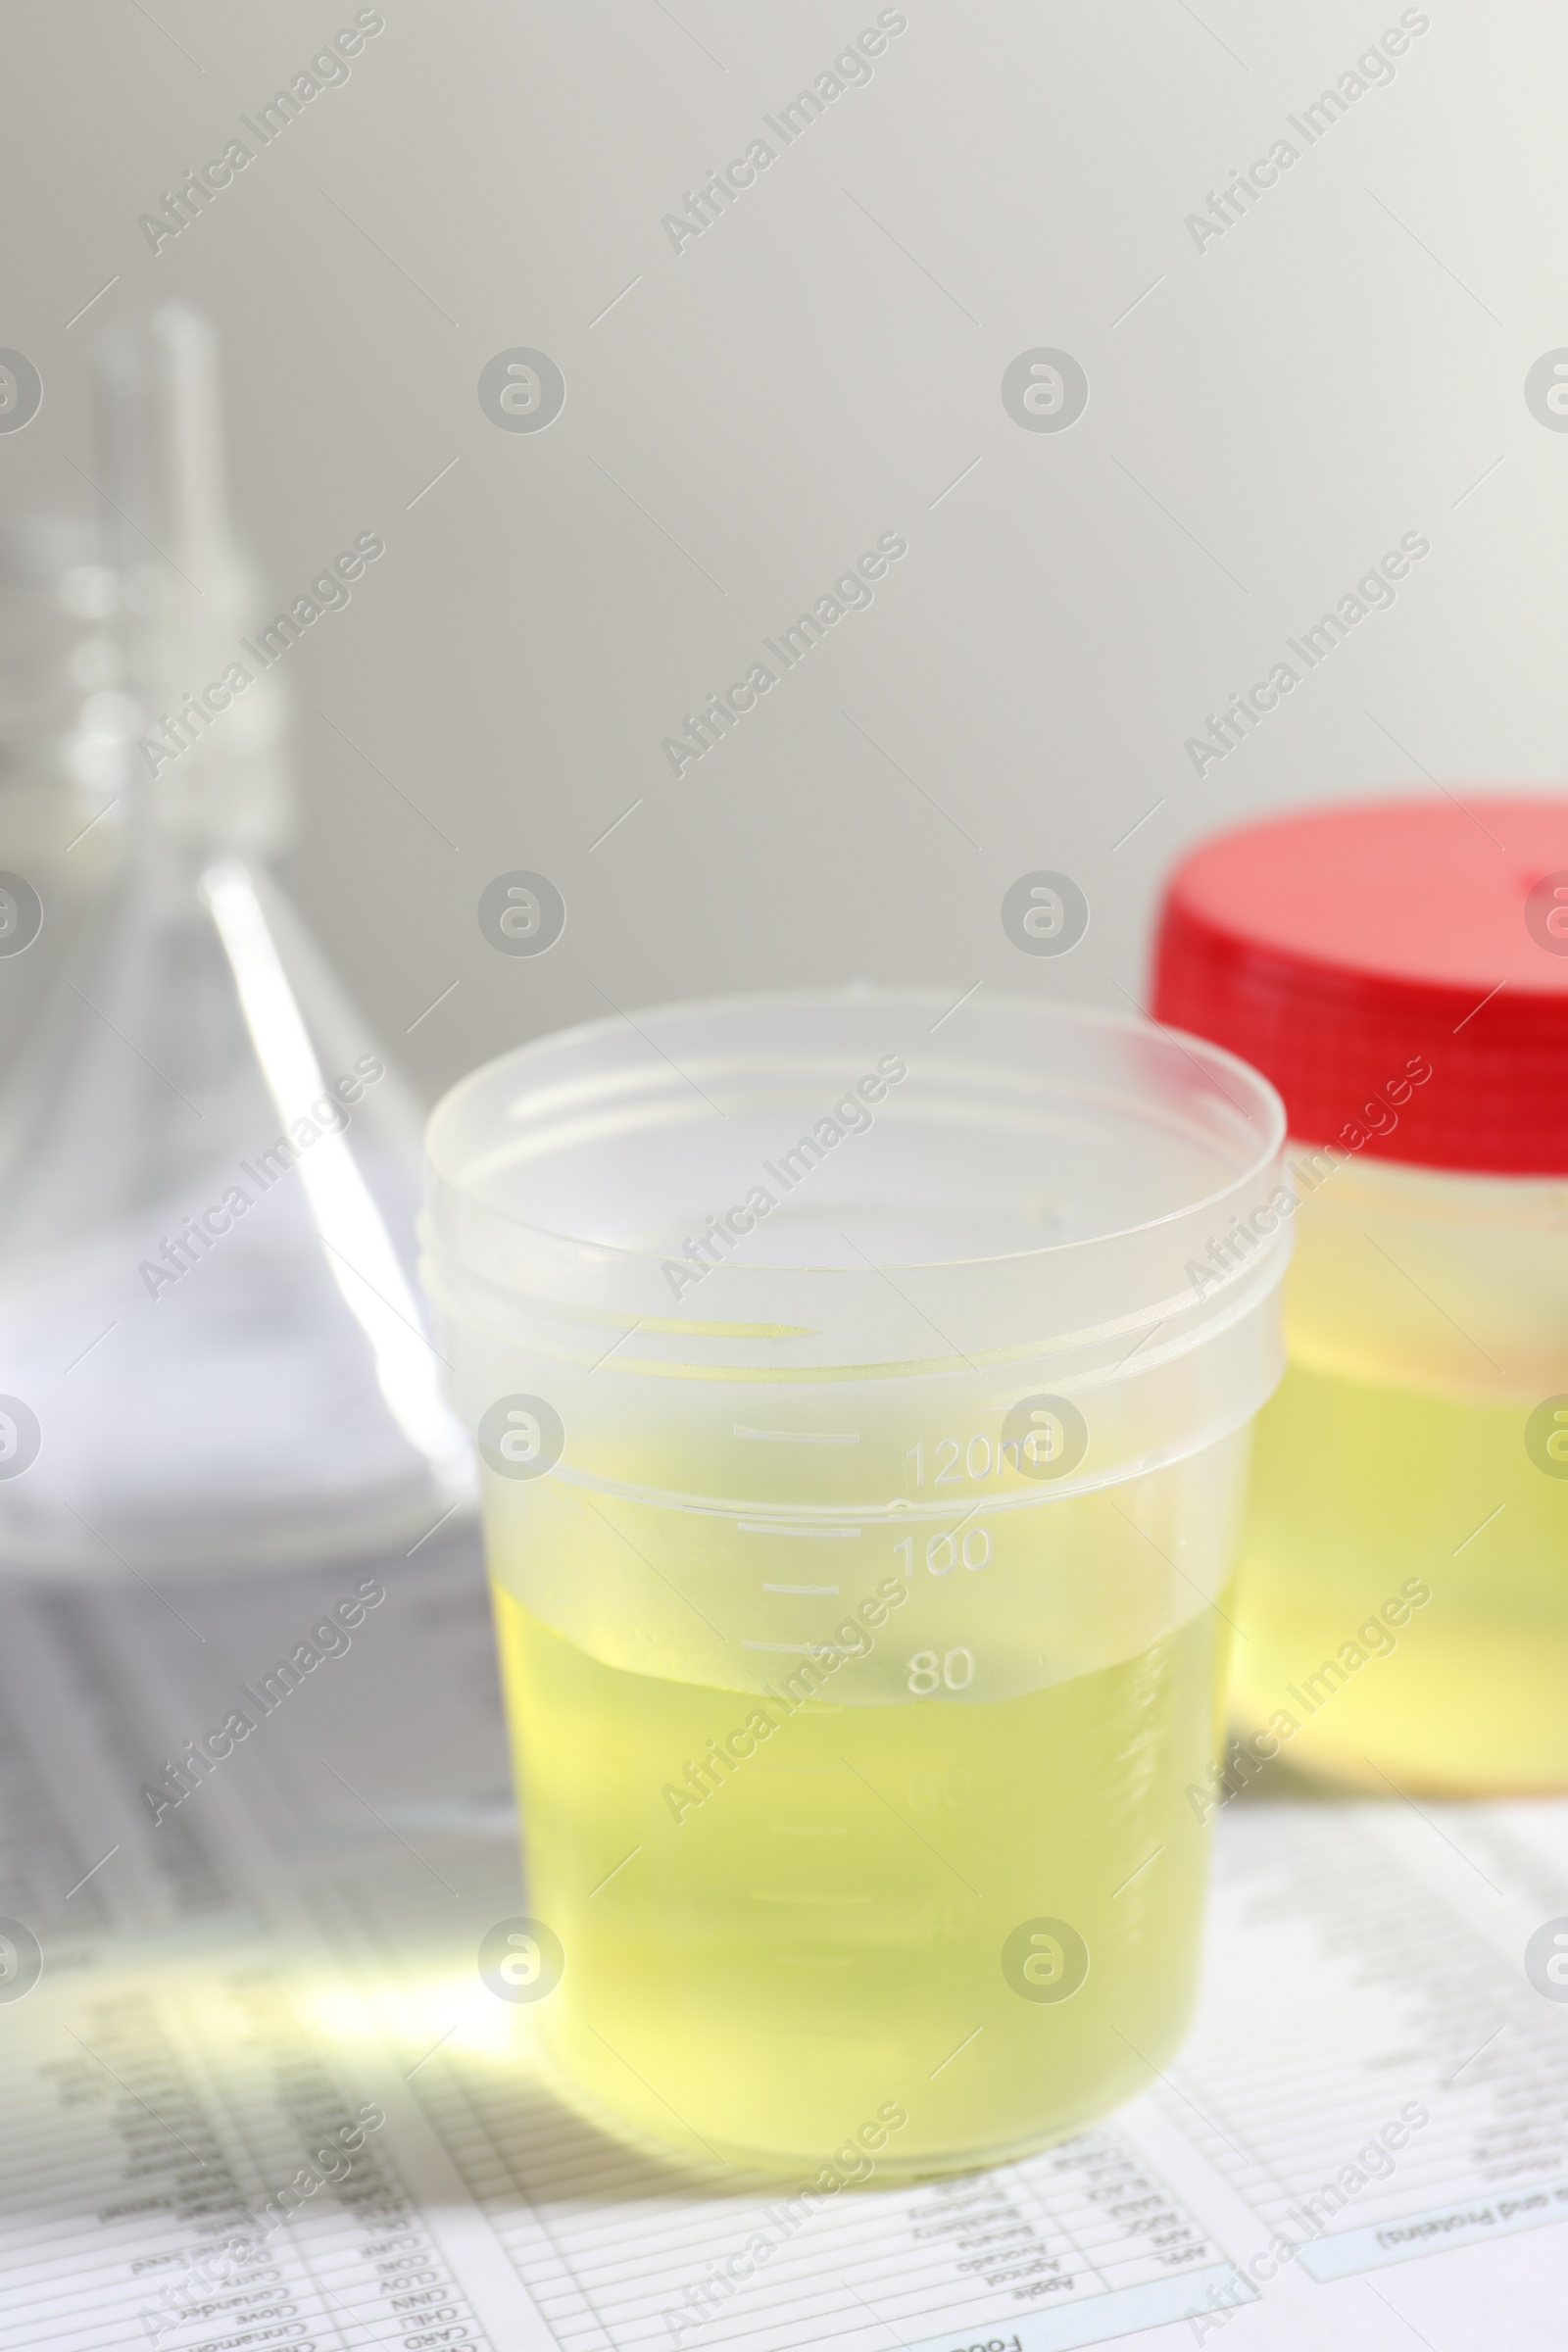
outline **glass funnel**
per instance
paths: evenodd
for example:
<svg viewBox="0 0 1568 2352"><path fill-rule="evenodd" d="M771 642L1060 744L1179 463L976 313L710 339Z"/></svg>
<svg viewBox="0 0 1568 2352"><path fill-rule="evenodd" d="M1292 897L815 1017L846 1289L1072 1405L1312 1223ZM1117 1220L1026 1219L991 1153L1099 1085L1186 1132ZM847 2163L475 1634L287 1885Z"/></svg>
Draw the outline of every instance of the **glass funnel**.
<svg viewBox="0 0 1568 2352"><path fill-rule="evenodd" d="M469 1499L467 1444L443 1402L412 1271L419 1182L417 1110L267 869L289 825L280 693L249 643L258 607L225 526L213 339L198 317L174 308L101 348L95 385L103 560L129 715L120 728L119 791L103 793L111 877L58 966L0 1094L0 1566L107 1576L247 1571L415 1544ZM0 995L28 958L0 956Z"/></svg>

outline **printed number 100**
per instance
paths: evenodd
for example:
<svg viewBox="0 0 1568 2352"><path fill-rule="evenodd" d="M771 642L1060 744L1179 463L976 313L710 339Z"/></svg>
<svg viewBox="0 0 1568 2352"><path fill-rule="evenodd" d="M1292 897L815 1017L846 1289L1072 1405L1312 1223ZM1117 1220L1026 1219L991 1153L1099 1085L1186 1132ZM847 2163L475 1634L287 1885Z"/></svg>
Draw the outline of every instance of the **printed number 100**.
<svg viewBox="0 0 1568 2352"><path fill-rule="evenodd" d="M931 1537L925 1544L924 1561L927 1571L936 1577L950 1574L960 1558L966 1570L978 1571L988 1563L992 1554L992 1539L989 1531L981 1526L966 1529L960 1543L954 1534L946 1533ZM905 1577L911 1579L914 1573L914 1546L912 1538L905 1538L894 1544L895 1553L903 1556Z"/></svg>

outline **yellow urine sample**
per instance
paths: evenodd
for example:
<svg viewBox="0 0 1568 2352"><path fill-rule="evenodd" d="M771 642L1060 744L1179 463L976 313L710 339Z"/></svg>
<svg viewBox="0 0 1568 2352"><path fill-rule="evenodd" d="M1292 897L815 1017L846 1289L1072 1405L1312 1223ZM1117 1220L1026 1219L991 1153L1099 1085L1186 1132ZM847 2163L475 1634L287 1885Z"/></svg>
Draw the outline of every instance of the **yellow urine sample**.
<svg viewBox="0 0 1568 2352"><path fill-rule="evenodd" d="M988 1703L946 1692L939 1658L909 1676L938 1690L899 1704L808 1697L792 1711L757 1692L607 1664L540 1621L497 1580L493 1594L522 1811L528 1909L561 1938L565 1972L538 2012L544 2042L565 2082L599 2119L686 2151L801 2175L832 2162L881 2180L916 2177L1017 2155L1069 2133L1146 2084L1179 2043L1195 1990L1206 1857L1205 1807L1189 1795L1210 1773L1223 1673L1221 1611L1207 1607L1124 1661ZM1072 1960L1030 1935L1039 1921L1067 1922L1087 1946L1088 1973L1067 1999L1019 1992L1020 1950L1040 1953L1029 1974L1050 1991ZM732 1741L761 1709L778 1727L725 1773L712 1766L710 1743ZM688 1772L707 1757L709 1789L698 1801Z"/></svg>
<svg viewBox="0 0 1568 2352"><path fill-rule="evenodd" d="M1313 1769L1380 1789L1536 1791L1568 1787L1568 1482L1543 1475L1525 1449L1526 1404L1479 1402L1362 1382L1294 1363L1256 1422L1237 1614L1243 1637L1235 1645L1234 1726L1245 1741Z"/></svg>

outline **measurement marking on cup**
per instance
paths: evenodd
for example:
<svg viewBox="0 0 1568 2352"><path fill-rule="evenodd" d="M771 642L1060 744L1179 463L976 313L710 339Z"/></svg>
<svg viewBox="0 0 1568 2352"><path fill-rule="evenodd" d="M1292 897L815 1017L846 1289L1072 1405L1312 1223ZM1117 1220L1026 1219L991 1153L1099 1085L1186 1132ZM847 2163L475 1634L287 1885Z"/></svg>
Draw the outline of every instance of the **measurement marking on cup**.
<svg viewBox="0 0 1568 2352"><path fill-rule="evenodd" d="M861 1440L858 1432L808 1432L767 1429L743 1425L733 1425L732 1434L738 1438L762 1442L776 1442L829 1445L858 1445Z"/></svg>
<svg viewBox="0 0 1568 2352"><path fill-rule="evenodd" d="M858 1540L862 1532L861 1528L810 1528L795 1526L787 1523L751 1522L737 1519L737 1531L774 1536L798 1537L809 1540Z"/></svg>
<svg viewBox="0 0 1568 2352"><path fill-rule="evenodd" d="M609 1884L644 1848L640 1842L637 1847L633 1848L590 1892L587 1899L591 1899Z"/></svg>
<svg viewBox="0 0 1568 2352"><path fill-rule="evenodd" d="M788 1594L837 1596L841 1590L839 1586L811 1585L793 1585L764 1583L760 1589L767 1592Z"/></svg>

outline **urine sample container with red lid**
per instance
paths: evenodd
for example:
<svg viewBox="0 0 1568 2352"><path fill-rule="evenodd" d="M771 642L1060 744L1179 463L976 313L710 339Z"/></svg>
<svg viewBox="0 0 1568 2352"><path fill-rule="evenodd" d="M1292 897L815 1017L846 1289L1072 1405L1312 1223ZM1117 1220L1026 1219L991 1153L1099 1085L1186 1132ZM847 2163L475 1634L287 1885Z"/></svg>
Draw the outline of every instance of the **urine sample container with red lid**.
<svg viewBox="0 0 1568 2352"><path fill-rule="evenodd" d="M1568 1787L1568 797L1498 796L1461 787L1449 795L1295 812L1218 834L1187 857L1168 883L1157 939L1155 1015L1229 1048L1268 1076L1283 1095L1292 1138L1286 1188L1262 1217L1292 1221L1297 1245L1285 1287L1289 1371L1256 1423L1239 1598L1233 1757L1244 1780L1276 1756L1374 1788L1520 1792ZM1188 1269L1196 1291L1238 1281L1267 1238L1236 1220Z"/></svg>

